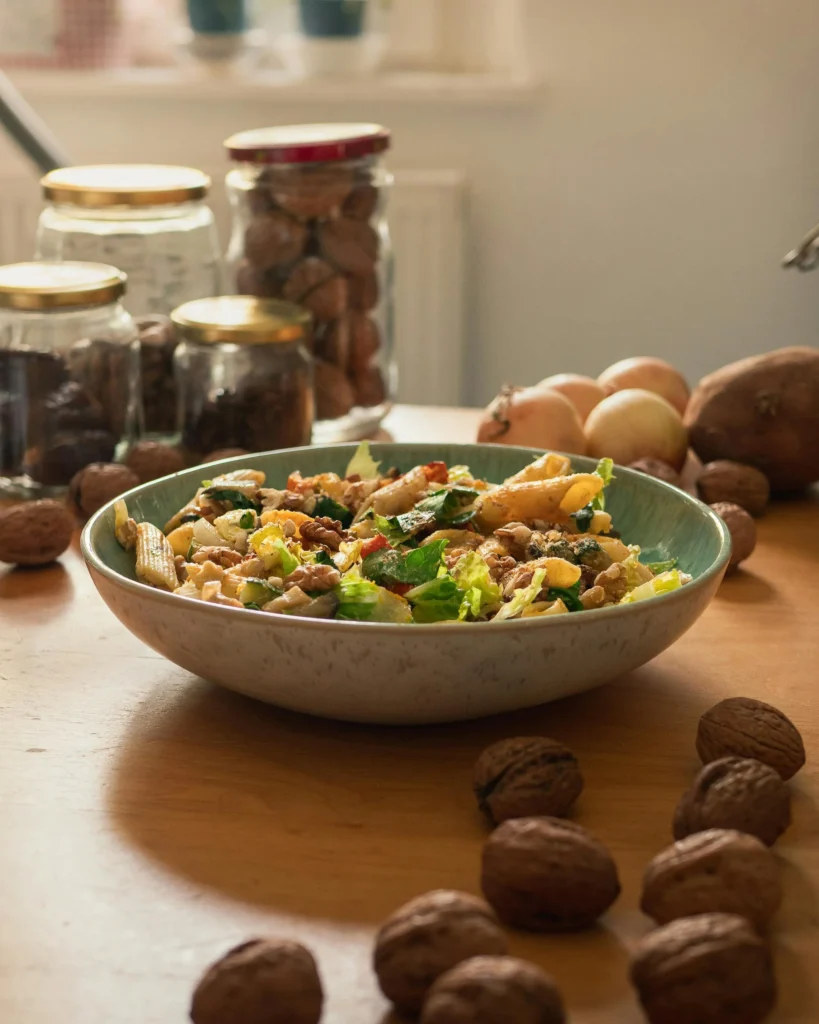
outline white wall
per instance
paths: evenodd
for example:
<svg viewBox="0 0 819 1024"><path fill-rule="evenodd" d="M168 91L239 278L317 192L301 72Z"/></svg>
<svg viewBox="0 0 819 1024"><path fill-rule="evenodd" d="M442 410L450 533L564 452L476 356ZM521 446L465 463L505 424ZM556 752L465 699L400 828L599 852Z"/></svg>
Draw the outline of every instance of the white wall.
<svg viewBox="0 0 819 1024"><path fill-rule="evenodd" d="M66 97L37 102L77 160L167 160L214 166L222 138L236 129L275 122L339 119L381 120L395 129L395 165L407 168L465 168L470 182L471 249L469 257L468 401L484 402L503 380L527 383L560 369L596 373L615 358L638 353L655 353L676 361L692 378L735 358L785 344L816 344L819 336L819 278L779 270L780 258L819 217L819 7L814 0L587 0L529 0L532 61L546 79L542 95L520 106L486 108L442 102L373 101L327 105L277 100L154 103L119 98L85 110ZM91 117L98 131L86 141Z"/></svg>

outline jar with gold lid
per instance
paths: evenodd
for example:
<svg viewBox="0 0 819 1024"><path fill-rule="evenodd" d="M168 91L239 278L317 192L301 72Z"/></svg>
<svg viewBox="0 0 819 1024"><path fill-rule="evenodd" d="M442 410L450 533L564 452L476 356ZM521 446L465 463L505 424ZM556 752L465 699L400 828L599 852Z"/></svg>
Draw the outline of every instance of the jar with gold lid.
<svg viewBox="0 0 819 1024"><path fill-rule="evenodd" d="M112 266L83 262L39 262L0 266L0 494L16 497L36 497L63 492L75 473L91 462L109 461L124 454L139 428L140 368L137 329L122 303L126 285L126 275Z"/></svg>
<svg viewBox="0 0 819 1024"><path fill-rule="evenodd" d="M190 300L221 293L221 267L219 245L213 214L206 202L212 182L202 171L181 166L137 165L72 166L50 172L40 181L46 205L40 216L37 240L37 259L103 262L117 267L128 275L126 307L137 320L142 338L142 371L145 388L145 428L147 436L162 438L172 434L176 401L173 389L173 356L175 340L166 318L174 308Z"/></svg>
<svg viewBox="0 0 819 1024"><path fill-rule="evenodd" d="M225 296L186 303L170 315L178 338L175 360L178 401L178 426L182 448L192 460L214 450L234 448L255 452L310 444L313 419L313 361L309 349L311 341L311 314L288 302L244 296Z"/></svg>
<svg viewBox="0 0 819 1024"><path fill-rule="evenodd" d="M314 316L316 422L314 435L317 442L348 440L368 436L386 414L395 392L396 370L393 355L393 263L387 209L393 177L382 162L392 140L389 130L377 124L328 124L281 126L241 132L224 142L233 166L226 179L233 212L233 227L226 268L236 292L293 301L309 309Z"/></svg>

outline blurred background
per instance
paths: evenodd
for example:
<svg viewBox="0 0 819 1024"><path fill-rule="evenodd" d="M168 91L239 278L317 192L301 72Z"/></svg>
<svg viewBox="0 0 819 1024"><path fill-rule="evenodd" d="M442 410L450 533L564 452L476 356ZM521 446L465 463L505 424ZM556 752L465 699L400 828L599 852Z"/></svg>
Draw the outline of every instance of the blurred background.
<svg viewBox="0 0 819 1024"><path fill-rule="evenodd" d="M315 39L318 0L188 0L0 0L0 65L54 132L74 162L168 162L200 167L220 182L226 169L221 142L235 131L268 125L320 121L376 121L393 130L396 183L392 220L396 252L397 343L402 400L484 404L502 382L529 384L565 368L594 376L617 358L638 354L662 355L694 379L736 358L787 344L815 345L819 326L819 279L781 270L781 259L819 217L819 7L811 0L775 5L759 0L665 0L591 0L576 5L550 0L375 0L353 0L331 46ZM0 137L0 263L29 257L40 200L35 168ZM226 244L228 205L219 183L211 200Z"/></svg>

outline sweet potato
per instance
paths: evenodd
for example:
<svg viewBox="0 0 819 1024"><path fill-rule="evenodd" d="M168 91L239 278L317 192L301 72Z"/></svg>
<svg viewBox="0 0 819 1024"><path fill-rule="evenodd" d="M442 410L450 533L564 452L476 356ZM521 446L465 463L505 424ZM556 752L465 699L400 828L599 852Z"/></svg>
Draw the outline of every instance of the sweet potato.
<svg viewBox="0 0 819 1024"><path fill-rule="evenodd" d="M819 350L805 347L792 347L741 360L705 377L694 390L685 415L691 446L703 462L727 459L755 466L768 476L773 492L799 491L819 478Z"/></svg>

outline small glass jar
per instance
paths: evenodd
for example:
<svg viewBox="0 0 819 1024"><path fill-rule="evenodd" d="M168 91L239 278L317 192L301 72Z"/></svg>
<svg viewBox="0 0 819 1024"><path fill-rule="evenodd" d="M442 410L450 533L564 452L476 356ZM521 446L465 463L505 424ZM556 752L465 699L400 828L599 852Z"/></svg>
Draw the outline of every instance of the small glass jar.
<svg viewBox="0 0 819 1024"><path fill-rule="evenodd" d="M393 283L392 250L386 212L388 191L393 179L380 160L390 143L390 132L376 124L332 124L291 126L242 132L224 143L235 165L226 178L233 212L233 229L227 258L228 270L239 294L281 298L300 304L314 314L314 337L316 416L314 439L318 442L357 439L369 435L388 412L397 381L393 353Z"/></svg>
<svg viewBox="0 0 819 1024"><path fill-rule="evenodd" d="M309 349L312 317L306 311L290 303L243 296L226 296L189 302L173 312L172 319L179 340L175 355L180 443L186 455L195 460L217 449L238 448L253 452L309 445L313 422L313 362Z"/></svg>
<svg viewBox="0 0 819 1024"><path fill-rule="evenodd" d="M123 456L139 428L140 365L137 332L134 322L121 303L127 278L116 268L100 264L72 262L52 263L20 263L0 268L0 494L15 497L39 497L62 493L75 473L90 463Z"/></svg>
<svg viewBox="0 0 819 1024"><path fill-rule="evenodd" d="M142 350L143 374L146 383L144 428L148 438L168 438L168 412L173 419L175 404L173 390L173 339L166 329L162 337L154 328L157 317L167 317L173 309L190 300L221 294L221 257L213 213L205 201L212 183L205 173L191 168L153 165L102 165L63 168L49 173L41 180L46 205L41 214L37 238L37 258L45 260L75 260L101 262L118 267L128 276L127 310L136 318L147 318L148 333Z"/></svg>

